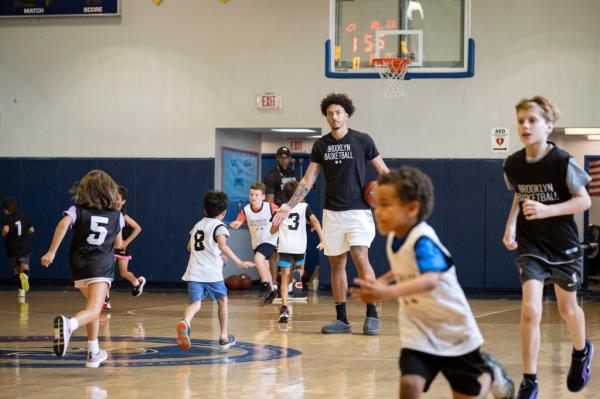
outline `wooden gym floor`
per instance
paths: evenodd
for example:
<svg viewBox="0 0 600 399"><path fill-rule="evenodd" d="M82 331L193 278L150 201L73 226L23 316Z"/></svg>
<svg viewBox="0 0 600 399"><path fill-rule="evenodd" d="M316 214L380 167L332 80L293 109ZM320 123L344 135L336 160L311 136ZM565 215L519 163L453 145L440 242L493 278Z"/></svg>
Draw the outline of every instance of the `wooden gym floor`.
<svg viewBox="0 0 600 399"><path fill-rule="evenodd" d="M99 369L83 368L86 346L85 329L78 329L65 358L59 359L53 355L51 347L53 318L58 314L73 315L83 304L81 295L75 291L36 291L34 286L24 305L17 302L16 291L0 291L0 396L26 398L196 398L393 398L398 396L398 320L396 303L385 303L379 310L382 323L381 334L375 337L361 335L365 307L349 300L349 316L354 332L350 335L322 335L319 329L335 315L331 296L310 296L307 304L292 304L292 319L286 326L278 323L278 305L260 306L254 292L234 293L230 296L230 329L239 343L224 354L219 351L214 341L218 333L217 306L207 302L192 323L193 348L187 352L180 350L175 343L175 327L187 302L187 293L145 292L141 297L132 298L128 292L118 291L112 293L113 311L103 312L100 332L101 346L109 352L109 360ZM558 315L555 302L547 301L544 305L541 352L538 373L541 386L540 398L600 398L600 359L597 354L593 362L592 380L586 389L578 394L568 393L565 382L570 360L571 345L566 327ZM492 352L505 366L517 385L520 381L519 300L469 300L485 339L484 350ZM583 306L587 319L588 335L600 349L600 303L583 301ZM448 385L440 374L424 398L451 398Z"/></svg>

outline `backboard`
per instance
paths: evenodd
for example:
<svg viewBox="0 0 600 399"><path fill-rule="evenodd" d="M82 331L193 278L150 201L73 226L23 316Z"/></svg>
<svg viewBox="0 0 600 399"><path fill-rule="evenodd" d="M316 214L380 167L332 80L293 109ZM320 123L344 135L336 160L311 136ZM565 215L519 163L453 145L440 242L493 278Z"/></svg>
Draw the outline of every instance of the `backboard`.
<svg viewBox="0 0 600 399"><path fill-rule="evenodd" d="M328 78L344 78L357 79L380 78L372 62L374 58L389 58L410 57L412 61L404 79L429 78L465 78L474 76L474 41L470 36L470 12L471 0L330 0L330 33L325 45L325 73Z"/></svg>

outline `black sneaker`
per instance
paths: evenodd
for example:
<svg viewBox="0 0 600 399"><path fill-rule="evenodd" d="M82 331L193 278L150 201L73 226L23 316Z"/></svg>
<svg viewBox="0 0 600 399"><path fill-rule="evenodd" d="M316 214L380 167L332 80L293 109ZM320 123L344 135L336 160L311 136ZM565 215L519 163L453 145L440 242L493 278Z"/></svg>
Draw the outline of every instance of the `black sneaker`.
<svg viewBox="0 0 600 399"><path fill-rule="evenodd" d="M141 275L138 279L139 284L137 287L133 287L131 293L132 296L136 297L141 295L143 291L143 289L146 283L146 279L142 276Z"/></svg>
<svg viewBox="0 0 600 399"><path fill-rule="evenodd" d="M277 291L273 289L271 289L265 296L263 302L266 305L272 304L274 300L277 296Z"/></svg>
<svg viewBox="0 0 600 399"><path fill-rule="evenodd" d="M283 306L280 308L279 323L288 323L289 317L289 310L287 306Z"/></svg>
<svg viewBox="0 0 600 399"><path fill-rule="evenodd" d="M567 388L572 392L579 392L586 386L590 378L591 374L590 366L594 351L594 347L590 340L586 340L587 355L581 358L572 357L570 367L567 378Z"/></svg>
<svg viewBox="0 0 600 399"><path fill-rule="evenodd" d="M105 310L110 310L112 307L110 303L110 299L107 295L103 303L102 309Z"/></svg>
<svg viewBox="0 0 600 399"><path fill-rule="evenodd" d="M538 395L538 386L537 382L527 379L523 379L520 385L519 390L517 395L517 399L536 399Z"/></svg>

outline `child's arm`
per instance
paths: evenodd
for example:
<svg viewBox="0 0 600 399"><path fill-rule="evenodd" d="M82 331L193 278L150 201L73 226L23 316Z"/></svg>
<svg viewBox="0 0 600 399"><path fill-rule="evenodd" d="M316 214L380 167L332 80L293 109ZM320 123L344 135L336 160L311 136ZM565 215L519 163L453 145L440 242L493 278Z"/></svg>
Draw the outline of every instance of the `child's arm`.
<svg viewBox="0 0 600 399"><path fill-rule="evenodd" d="M571 215L583 212L589 208L591 204L591 201L585 187L581 187L577 193L572 194L572 198L564 202L550 205L546 205L532 200L525 200L523 203L523 214L527 220L531 220L542 219L566 215Z"/></svg>
<svg viewBox="0 0 600 399"><path fill-rule="evenodd" d="M229 247L226 242L227 236L222 234L217 236L217 243L220 250L224 254L235 263L238 267L246 269L248 268L255 267L254 262L245 261L241 261Z"/></svg>
<svg viewBox="0 0 600 399"><path fill-rule="evenodd" d="M41 261L42 266L47 267L52 263L55 257L57 251L68 229L71 224L72 219L69 215L65 215L59 222L55 230L53 238L49 248L46 254L42 256Z"/></svg>
<svg viewBox="0 0 600 399"><path fill-rule="evenodd" d="M432 290L437 287L441 280L441 272L427 272L416 277L393 285L382 284L381 282L358 278L354 278L354 282L360 287L350 289L353 298L360 302L367 303L372 303L382 301L386 301L400 297L414 295Z"/></svg>
<svg viewBox="0 0 600 399"><path fill-rule="evenodd" d="M391 270L389 271L383 275L377 278L377 282L379 282L386 285L390 284L391 282L395 280L395 276L393 272Z"/></svg>
<svg viewBox="0 0 600 399"><path fill-rule="evenodd" d="M317 247L318 250L322 251L324 248L324 237L322 231L321 226L317 218L314 214L311 214L309 218L310 226L311 224L311 229L316 232L319 238L320 242Z"/></svg>
<svg viewBox="0 0 600 399"><path fill-rule="evenodd" d="M504 236L502 241L506 248L511 251L517 248L516 237L516 225L517 217L520 211L519 208L519 204L517 194L515 193L513 200L512 206L507 219Z"/></svg>
<svg viewBox="0 0 600 399"><path fill-rule="evenodd" d="M192 247L192 243L193 239L194 239L192 235L191 234L187 244L187 251L191 253Z"/></svg>
<svg viewBox="0 0 600 399"><path fill-rule="evenodd" d="M279 228L279 226L272 225L270 231L271 234L274 234L278 232Z"/></svg>
<svg viewBox="0 0 600 399"><path fill-rule="evenodd" d="M3 240L8 235L9 231L9 227L8 225L4 225L2 228L1 235L2 233Z"/></svg>
<svg viewBox="0 0 600 399"><path fill-rule="evenodd" d="M131 234L127 239L123 241L123 244L122 249L124 249L129 246L130 243L141 233L142 229L141 227L134 219L127 215L124 215L124 220L126 225L132 227L133 229L132 233Z"/></svg>
<svg viewBox="0 0 600 399"><path fill-rule="evenodd" d="M124 248L122 236L122 232L119 232L115 238L114 242L113 244L114 248Z"/></svg>
<svg viewBox="0 0 600 399"><path fill-rule="evenodd" d="M34 226L30 226L28 229L28 234L33 234L35 233L35 229Z"/></svg>
<svg viewBox="0 0 600 399"><path fill-rule="evenodd" d="M245 214L243 208L238 214L236 220L230 223L229 226L234 229L239 229L243 224L246 220Z"/></svg>

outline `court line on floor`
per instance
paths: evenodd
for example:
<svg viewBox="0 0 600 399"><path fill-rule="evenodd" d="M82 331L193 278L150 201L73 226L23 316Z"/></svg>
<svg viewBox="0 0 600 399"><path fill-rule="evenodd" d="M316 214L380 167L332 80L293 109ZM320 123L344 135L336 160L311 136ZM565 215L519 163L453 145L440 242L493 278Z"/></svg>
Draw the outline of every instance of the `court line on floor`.
<svg viewBox="0 0 600 399"><path fill-rule="evenodd" d="M516 310L520 310L521 308L521 306L517 306L519 307L513 307L496 311L492 312L485 313L480 315L474 315L475 319L477 319L485 317L503 313Z"/></svg>

